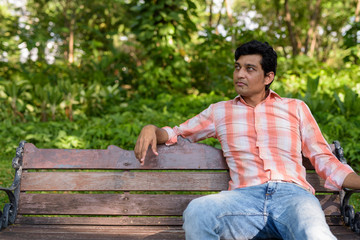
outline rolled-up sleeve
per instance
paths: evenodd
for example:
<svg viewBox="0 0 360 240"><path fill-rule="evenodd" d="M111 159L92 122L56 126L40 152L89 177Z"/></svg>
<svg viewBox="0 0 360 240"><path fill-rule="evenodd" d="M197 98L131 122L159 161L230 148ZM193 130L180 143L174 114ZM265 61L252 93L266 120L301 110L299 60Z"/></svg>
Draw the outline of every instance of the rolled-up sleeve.
<svg viewBox="0 0 360 240"><path fill-rule="evenodd" d="M196 142L211 137L215 137L216 133L213 118L213 105L211 105L199 114L179 125L172 128L168 126L161 128L168 132L168 141L164 144L169 145L175 144L177 141L177 136L181 136L188 139L192 142Z"/></svg>
<svg viewBox="0 0 360 240"><path fill-rule="evenodd" d="M348 165L340 162L331 151L331 149L327 142L324 138L317 123L308 107L305 103L301 101L299 105L298 112L300 120L300 130L302 141L302 147L303 155L308 158L312 164L315 168L316 172L325 180L325 187L332 190L341 190L343 183L345 179L348 174L354 172L352 168Z"/></svg>
<svg viewBox="0 0 360 240"><path fill-rule="evenodd" d="M178 136L173 129L173 128L166 126L167 127L162 127L162 129L164 129L168 134L168 139L166 143L164 144L168 145L172 145L176 143L177 141L177 136Z"/></svg>

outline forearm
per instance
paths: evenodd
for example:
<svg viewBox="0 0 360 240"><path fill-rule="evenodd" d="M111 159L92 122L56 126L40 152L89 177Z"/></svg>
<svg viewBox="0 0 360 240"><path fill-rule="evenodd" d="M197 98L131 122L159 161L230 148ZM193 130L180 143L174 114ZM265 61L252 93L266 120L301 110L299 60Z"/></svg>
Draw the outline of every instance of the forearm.
<svg viewBox="0 0 360 240"><path fill-rule="evenodd" d="M351 173L347 175L344 181L342 186L345 188L356 189L360 189L360 176L355 173Z"/></svg>

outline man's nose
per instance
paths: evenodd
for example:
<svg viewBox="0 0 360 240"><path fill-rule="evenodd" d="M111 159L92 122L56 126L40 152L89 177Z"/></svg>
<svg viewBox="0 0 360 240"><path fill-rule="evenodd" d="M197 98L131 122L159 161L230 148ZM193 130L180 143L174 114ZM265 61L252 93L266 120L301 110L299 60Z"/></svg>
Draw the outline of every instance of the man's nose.
<svg viewBox="0 0 360 240"><path fill-rule="evenodd" d="M245 72L244 68L240 68L236 73L236 77L240 79L240 78L244 78L245 74Z"/></svg>

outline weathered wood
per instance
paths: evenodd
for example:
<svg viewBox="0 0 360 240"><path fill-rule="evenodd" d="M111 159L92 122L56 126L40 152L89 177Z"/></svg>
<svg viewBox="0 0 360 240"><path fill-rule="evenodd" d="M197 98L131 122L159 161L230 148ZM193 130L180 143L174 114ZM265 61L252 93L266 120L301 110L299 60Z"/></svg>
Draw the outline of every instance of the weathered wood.
<svg viewBox="0 0 360 240"><path fill-rule="evenodd" d="M115 169L228 169L221 150L209 146L204 144L191 144L187 139L179 138L177 144L169 147L164 145L158 145L159 156L155 156L149 148L144 166L141 166L135 157L134 152L125 150L113 145L109 146L106 150L82 149L39 149L30 143L25 143L25 150L23 166L24 169ZM314 169L308 158L303 158L303 165L310 170ZM335 149L332 143L330 148Z"/></svg>
<svg viewBox="0 0 360 240"><path fill-rule="evenodd" d="M151 215L155 216L160 215L164 216L177 215L182 215L182 212L191 200L200 196L198 195L176 195L154 194L129 194L126 193L122 194L38 194L20 194L21 203L19 207L19 214L41 214L50 215L52 214L71 215Z"/></svg>
<svg viewBox="0 0 360 240"><path fill-rule="evenodd" d="M18 213L22 214L53 215L139 215L162 216L181 216L186 207L191 200L201 196L202 195L144 194L130 194L126 193L122 194L38 194L26 194L22 193L20 197L21 201ZM340 215L339 208L339 195L319 195L318 197L326 215Z"/></svg>
<svg viewBox="0 0 360 240"><path fill-rule="evenodd" d="M358 240L360 239L360 235L357 234L351 231L352 230L348 228L343 226L330 226L330 228L332 232L338 240Z"/></svg>
<svg viewBox="0 0 360 240"><path fill-rule="evenodd" d="M338 194L335 194L331 195L316 195L316 196L320 202L320 203L325 214L326 215L340 216L341 215L340 208L340 197Z"/></svg>
<svg viewBox="0 0 360 240"><path fill-rule="evenodd" d="M226 172L132 172L126 171L124 172L29 172L23 174L21 189L23 191L131 191L168 191L172 190L191 191L215 191L228 190L229 174Z"/></svg>
<svg viewBox="0 0 360 240"><path fill-rule="evenodd" d="M182 217L142 217L138 216L134 217L123 216L119 217L112 217L108 216L98 217L99 216L93 217L39 217L41 216L33 217L29 217L19 216L17 219L15 224L36 225L85 225L108 226L182 226L183 222ZM342 219L340 215L327 215L326 220L329 226L341 226L344 224Z"/></svg>
<svg viewBox="0 0 360 240"><path fill-rule="evenodd" d="M25 143L25 151L23 169L221 169L228 169L221 150L213 148L204 144L190 144L186 139L179 138L178 144L169 147L164 145L158 145L159 156L155 156L149 148L144 166L141 166L135 157L134 152L125 150L113 145L109 146L106 150L82 149L39 149L30 143ZM303 158L303 164L307 170L315 170L308 158Z"/></svg>
<svg viewBox="0 0 360 240"><path fill-rule="evenodd" d="M207 169L228 169L221 151L205 144L192 144L187 140L179 138L178 144L169 147L164 145L159 145L158 150L159 156L154 155L149 147L144 166L141 166L138 160L136 159L133 151L127 151L112 145L105 150L71 149L37 149L34 145L29 143L25 144L23 163L23 169Z"/></svg>
<svg viewBox="0 0 360 240"><path fill-rule="evenodd" d="M308 170L313 170L315 169L308 158L303 157L303 160L302 158L303 162L302 163L304 167Z"/></svg>
<svg viewBox="0 0 360 240"><path fill-rule="evenodd" d="M44 225L42 226L24 225L18 227L15 225L1 233L1 239L11 240L22 239L26 236L26 239L77 239L119 239L130 240L151 239L162 240L160 239L168 240L172 239L177 240L184 239L184 231L179 227L136 227L102 226L50 226Z"/></svg>
<svg viewBox="0 0 360 240"><path fill-rule="evenodd" d="M168 191L172 190L187 191L219 191L228 189L228 183L230 178L228 172L133 172L126 171L122 172L23 172L21 190L24 191L132 191ZM324 180L319 177L316 173L307 173L307 181L319 192L330 192L324 186Z"/></svg>
<svg viewBox="0 0 360 240"><path fill-rule="evenodd" d="M177 217L138 217L140 216L132 217L125 216L117 217L111 217L107 216L101 217L27 217L21 216L16 219L16 224L35 225L86 225L109 226L182 226L183 221L181 216Z"/></svg>
<svg viewBox="0 0 360 240"><path fill-rule="evenodd" d="M42 226L30 226L24 225L20 226L13 226L1 233L2 240L13 240L24 239L24 235L28 239L73 239L122 239L130 240L151 239L158 240L162 239L164 240L171 239L176 240L185 239L183 230L179 227L133 227L111 226L49 226L44 225ZM339 240L360 239L360 236L356 235L343 226L330 226L330 229Z"/></svg>

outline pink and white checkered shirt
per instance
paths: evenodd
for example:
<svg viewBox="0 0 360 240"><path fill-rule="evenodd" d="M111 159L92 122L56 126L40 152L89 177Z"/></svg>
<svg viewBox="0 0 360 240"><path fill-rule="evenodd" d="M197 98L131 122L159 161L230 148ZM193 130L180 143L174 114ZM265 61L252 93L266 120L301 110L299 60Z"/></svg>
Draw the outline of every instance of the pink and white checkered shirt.
<svg viewBox="0 0 360 240"><path fill-rule="evenodd" d="M250 106L239 96L232 100L219 102L211 105L199 114L174 128L164 127L169 136L168 145L176 143L178 134L194 142L211 137L217 138L221 144L224 156L228 164L231 178L229 185L229 190L262 184L271 180L279 180L296 183L309 190L314 194L315 190L306 180L306 170L302 164L302 154L310 160L317 172L325 181L325 187L334 190L340 190L346 176L353 171L350 166L340 163L331 151L307 105L302 101L296 99L282 98L271 89L267 98L255 107Z"/></svg>

